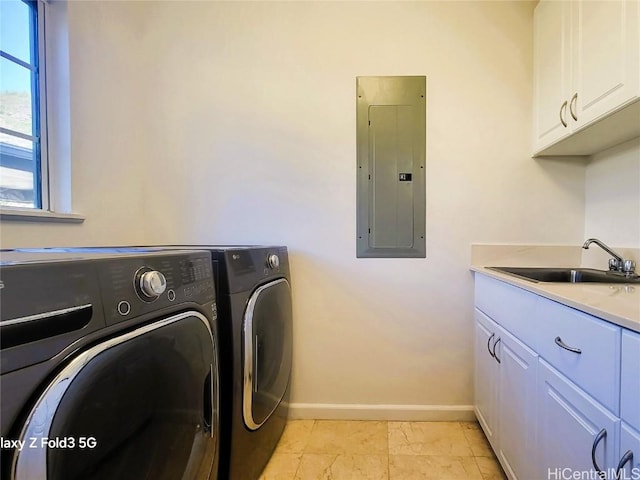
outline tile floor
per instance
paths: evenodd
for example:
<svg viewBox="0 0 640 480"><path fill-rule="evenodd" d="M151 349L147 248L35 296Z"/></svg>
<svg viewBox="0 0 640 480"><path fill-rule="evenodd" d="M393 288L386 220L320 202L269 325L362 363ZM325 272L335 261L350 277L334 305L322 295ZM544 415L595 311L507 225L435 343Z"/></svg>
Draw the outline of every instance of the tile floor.
<svg viewBox="0 0 640 480"><path fill-rule="evenodd" d="M479 425L471 422L424 422L293 420L288 424L278 445L269 463L261 476L261 480L384 480L502 480L506 479Z"/></svg>

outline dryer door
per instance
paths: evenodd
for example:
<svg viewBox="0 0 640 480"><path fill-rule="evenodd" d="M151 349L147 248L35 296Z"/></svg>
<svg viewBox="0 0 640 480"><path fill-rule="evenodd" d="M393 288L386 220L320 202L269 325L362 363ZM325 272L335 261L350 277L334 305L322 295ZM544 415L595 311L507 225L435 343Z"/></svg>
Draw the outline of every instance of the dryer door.
<svg viewBox="0 0 640 480"><path fill-rule="evenodd" d="M26 443L13 457L12 478L16 480L159 479L199 479L216 478L218 454L218 380L217 345L207 318L196 312L186 312L139 328L103 342L75 356L46 388L29 415L21 436Z"/></svg>
<svg viewBox="0 0 640 480"><path fill-rule="evenodd" d="M285 395L290 379L292 356L292 315L290 286L286 279L279 279L258 288L250 297L244 317L243 330L244 371L243 416L245 424L250 430L255 430L261 426L275 410Z"/></svg>

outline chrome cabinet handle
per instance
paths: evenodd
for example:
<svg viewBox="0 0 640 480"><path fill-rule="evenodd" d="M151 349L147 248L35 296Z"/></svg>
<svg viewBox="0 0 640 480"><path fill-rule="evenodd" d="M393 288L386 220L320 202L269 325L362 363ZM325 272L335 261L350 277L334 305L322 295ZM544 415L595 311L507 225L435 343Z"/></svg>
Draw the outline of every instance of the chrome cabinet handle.
<svg viewBox="0 0 640 480"><path fill-rule="evenodd" d="M487 349L490 355L494 358L495 358L495 354L491 351L490 345L491 341L495 336L495 333L492 333L487 342Z"/></svg>
<svg viewBox="0 0 640 480"><path fill-rule="evenodd" d="M574 111L575 104L576 106L578 93L576 92L571 99L569 106L570 113L572 117L576 122L577 120L577 115Z"/></svg>
<svg viewBox="0 0 640 480"><path fill-rule="evenodd" d="M595 456L597 447L601 440L605 439L607 434L606 430L604 427L596 436L593 443L591 453L592 463L594 467L600 478L604 478L605 472L603 472L597 464Z"/></svg>
<svg viewBox="0 0 640 480"><path fill-rule="evenodd" d="M582 353L581 349L569 346L562 341L561 337L557 336L555 339L555 343L562 348L577 354L581 354Z"/></svg>
<svg viewBox="0 0 640 480"><path fill-rule="evenodd" d="M623 456L620 461L616 469L617 473L617 477L615 478L623 478L622 475L622 471L624 467L627 462L633 462L633 452L632 450L628 450Z"/></svg>
<svg viewBox="0 0 640 480"><path fill-rule="evenodd" d="M493 349L493 356L500 365L501 361L499 357L497 356L496 351L497 344L501 342L501 337L497 337L499 338L494 342Z"/></svg>
<svg viewBox="0 0 640 480"><path fill-rule="evenodd" d="M562 105L560 109L560 118L561 122L564 127L567 127L567 124L563 116L563 110L566 112L567 103L569 102L565 101Z"/></svg>

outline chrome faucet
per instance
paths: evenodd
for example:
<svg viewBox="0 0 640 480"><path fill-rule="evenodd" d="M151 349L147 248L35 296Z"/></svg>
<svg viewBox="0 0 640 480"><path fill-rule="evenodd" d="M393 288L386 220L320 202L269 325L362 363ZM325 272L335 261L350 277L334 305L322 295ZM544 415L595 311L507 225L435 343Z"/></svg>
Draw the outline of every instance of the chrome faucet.
<svg viewBox="0 0 640 480"><path fill-rule="evenodd" d="M581 248L588 249L593 242L597 245L613 257L614 258L609 259L609 270L623 273L629 276L635 274L635 262L632 260L625 260L618 254L609 247L599 240L595 238L592 238L585 241L585 242Z"/></svg>

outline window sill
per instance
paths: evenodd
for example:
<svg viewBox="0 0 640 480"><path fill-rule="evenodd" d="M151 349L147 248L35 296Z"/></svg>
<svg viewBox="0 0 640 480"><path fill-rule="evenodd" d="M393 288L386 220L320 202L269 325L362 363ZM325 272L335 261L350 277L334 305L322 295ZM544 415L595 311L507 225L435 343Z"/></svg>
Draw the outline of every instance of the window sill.
<svg viewBox="0 0 640 480"><path fill-rule="evenodd" d="M0 221L36 222L49 223L84 223L85 217L79 214L69 213L63 213L41 210L14 208L0 208Z"/></svg>

